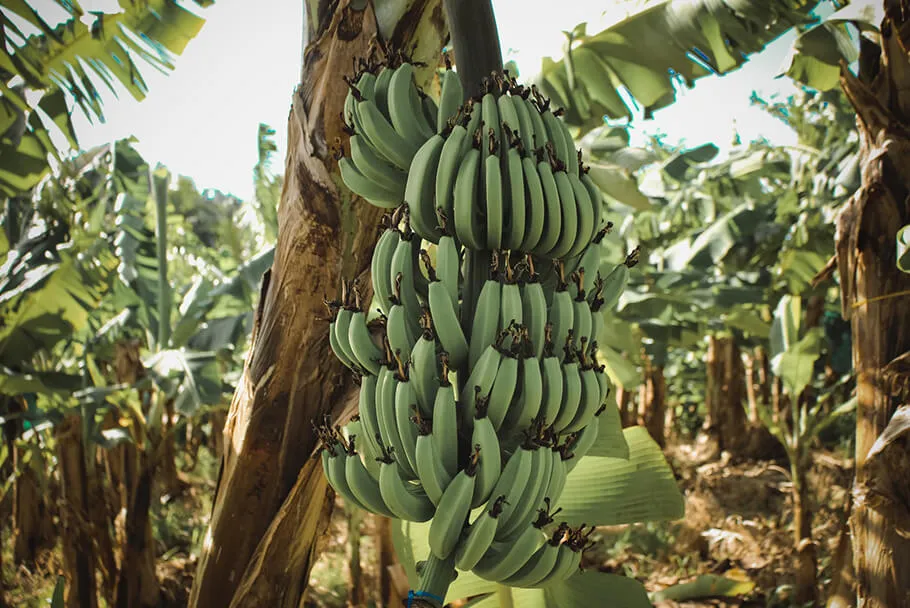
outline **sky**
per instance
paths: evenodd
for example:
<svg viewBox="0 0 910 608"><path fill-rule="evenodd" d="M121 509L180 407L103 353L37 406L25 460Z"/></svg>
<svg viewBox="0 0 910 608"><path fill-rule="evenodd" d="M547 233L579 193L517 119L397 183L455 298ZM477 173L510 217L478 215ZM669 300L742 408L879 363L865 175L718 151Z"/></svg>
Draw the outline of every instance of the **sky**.
<svg viewBox="0 0 910 608"><path fill-rule="evenodd" d="M139 103L127 94L104 99L105 123L91 125L77 109L74 119L81 146L88 147L131 135L138 137L137 147L148 161L164 163L171 171L192 177L199 188L216 188L247 200L253 196L252 169L257 160L256 137L260 121L275 128L278 147L274 167L281 172L286 149L286 127L292 92L298 80L301 62L302 1L298 0L257 0L254 11L247 2L220 0L206 10L185 3L208 20L202 30L176 61L177 70L165 76L148 67L143 73L151 92ZM680 95L677 103L655 113L654 119L635 123L632 142L641 141L645 133L663 131L669 144L682 142L694 146L713 141L723 149L731 143L735 126L744 142L762 136L781 144L794 143L795 137L786 127L749 103L750 92L789 94L795 90L787 77L775 78L795 36L789 33L737 71L721 77L706 77ZM493 0L505 60L515 59L524 80L538 70L543 56L560 57L564 36L561 30L570 30L579 22L589 22L588 32L600 31L605 19L615 20L629 6L640 4L640 0L626 0L617 6L603 0L562 2L558 11L538 0ZM82 0L83 9L90 10L107 7L112 0Z"/></svg>

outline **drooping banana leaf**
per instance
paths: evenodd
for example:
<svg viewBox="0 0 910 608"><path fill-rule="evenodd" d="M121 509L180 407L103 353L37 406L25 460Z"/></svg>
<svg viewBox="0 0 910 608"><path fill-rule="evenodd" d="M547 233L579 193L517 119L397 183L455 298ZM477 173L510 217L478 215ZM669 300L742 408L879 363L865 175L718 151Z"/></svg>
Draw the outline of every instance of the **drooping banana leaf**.
<svg viewBox="0 0 910 608"><path fill-rule="evenodd" d="M586 36L582 28L577 28L569 55L558 61L545 57L538 84L546 95L552 97L557 106L565 107L567 124L585 131L603 124L603 116L615 118L631 117L631 110L620 91L644 109L645 115L674 102L677 82L692 87L695 80L713 73L726 73L742 65L750 54L757 52L794 26L812 22L811 12L819 2L815 0L664 0L647 4L642 10L596 34Z"/></svg>
<svg viewBox="0 0 910 608"><path fill-rule="evenodd" d="M629 450L629 459L588 456L582 459L569 475L565 487L557 505L563 509L559 516L573 525L616 525L639 522L673 520L684 516L684 501L672 471L666 461L660 448L643 427L630 427L623 431Z"/></svg>

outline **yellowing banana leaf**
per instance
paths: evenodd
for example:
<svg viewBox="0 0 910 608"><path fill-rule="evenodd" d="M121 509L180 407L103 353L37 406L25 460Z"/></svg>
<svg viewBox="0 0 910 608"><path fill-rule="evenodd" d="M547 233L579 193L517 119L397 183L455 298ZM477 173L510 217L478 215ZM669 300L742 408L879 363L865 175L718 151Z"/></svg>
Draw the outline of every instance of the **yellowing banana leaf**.
<svg viewBox="0 0 910 608"><path fill-rule="evenodd" d="M720 597L733 597L749 593L755 588L755 583L750 580L741 580L708 574L697 577L694 581L675 585L651 594L651 600L655 602L669 600L682 601Z"/></svg>
<svg viewBox="0 0 910 608"><path fill-rule="evenodd" d="M564 508L559 517L574 525L616 525L639 522L673 520L684 516L684 501L673 473L658 446L643 427L630 427L623 431L629 450L629 460L595 456L586 456L569 475L558 506Z"/></svg>
<svg viewBox="0 0 910 608"><path fill-rule="evenodd" d="M592 35L578 34L569 49L570 56L558 61L545 57L538 83L544 93L566 108L565 121L583 132L602 125L604 116L614 119L632 116L630 104L636 104L643 108L646 117L656 110L674 102L678 84L693 86L696 79L715 73L726 73L742 65L749 54L755 53L796 25L811 22L810 12L819 0L657 0L600 32ZM633 99L628 104L619 93L620 89Z"/></svg>

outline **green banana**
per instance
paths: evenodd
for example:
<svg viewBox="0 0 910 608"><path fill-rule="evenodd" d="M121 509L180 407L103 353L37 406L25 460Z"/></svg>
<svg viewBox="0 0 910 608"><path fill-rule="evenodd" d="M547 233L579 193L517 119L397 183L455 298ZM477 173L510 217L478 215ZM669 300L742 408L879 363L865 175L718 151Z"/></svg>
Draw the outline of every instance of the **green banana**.
<svg viewBox="0 0 910 608"><path fill-rule="evenodd" d="M432 281L429 286L429 306L436 334L443 348L448 354L450 364L456 368L460 368L468 360L468 344L460 325L458 312L445 285L440 281Z"/></svg>
<svg viewBox="0 0 910 608"><path fill-rule="evenodd" d="M539 413L546 427L552 426L558 415L562 404L564 383L559 359L555 356L545 352L545 356L541 361L542 391L542 401Z"/></svg>
<svg viewBox="0 0 910 608"><path fill-rule="evenodd" d="M545 225L547 209L545 196L542 184L535 161L529 156L523 156L521 160L525 191L526 209L525 213L526 223L523 241L518 249L529 252L538 250L538 245L543 235Z"/></svg>
<svg viewBox="0 0 910 608"><path fill-rule="evenodd" d="M471 428L476 404L478 400L478 395L482 397L490 393L503 357L498 344L492 344L481 354L464 385L464 393L461 397L461 407L463 415L463 420L466 424L467 428Z"/></svg>
<svg viewBox="0 0 910 608"><path fill-rule="evenodd" d="M531 426L532 422L537 416L542 405L543 381L541 373L540 360L534 357L528 344L526 344L524 358L520 362L519 386L514 397L504 424L506 428L522 431Z"/></svg>
<svg viewBox="0 0 910 608"><path fill-rule="evenodd" d="M377 75L374 85L373 98L372 98L386 119L390 119L388 104L388 91L391 78L395 70L388 67L382 67Z"/></svg>
<svg viewBox="0 0 910 608"><path fill-rule="evenodd" d="M395 458L402 464L407 463L405 470L416 475L417 471L416 453L416 442L418 433L417 424L412 421L412 410L417 413L416 420L420 419L413 387L407 376L403 376L397 383L394 401L394 409L395 423L401 443L402 451L395 453Z"/></svg>
<svg viewBox="0 0 910 608"><path fill-rule="evenodd" d="M492 545L505 500L505 496L501 495L492 501L491 505L477 516L469 526L464 539L458 545L455 555L455 565L459 570L468 571L472 569Z"/></svg>
<svg viewBox="0 0 910 608"><path fill-rule="evenodd" d="M439 133L443 132L446 127L448 120L454 117L463 103L464 97L464 93L460 78L457 73L452 71L448 65L446 70L441 77L441 89L440 98L438 106L436 128Z"/></svg>
<svg viewBox="0 0 910 608"><path fill-rule="evenodd" d="M567 475L590 450L596 441L599 431L599 418L597 412L595 412L595 418L579 432L575 433L576 437L572 442L567 445L565 457L565 461ZM601 408L598 412L603 411Z"/></svg>
<svg viewBox="0 0 910 608"><path fill-rule="evenodd" d="M439 373L437 365L436 336L430 323L428 311L424 308L423 323L423 331L411 352L411 367L412 373L411 380L414 384L414 391L420 411L423 416L429 417L431 413L439 385Z"/></svg>
<svg viewBox="0 0 910 608"><path fill-rule="evenodd" d="M496 98L492 93L486 92L481 99L481 119L484 130L483 134L485 142L488 135L489 135L491 142L490 154L496 154L493 150L494 141L497 147L501 140L500 125L500 120Z"/></svg>
<svg viewBox="0 0 910 608"><path fill-rule="evenodd" d="M438 120L438 107L435 100L431 97L425 94L422 90L418 89L418 93L421 99L423 114L423 116L426 120L426 127L434 130Z"/></svg>
<svg viewBox="0 0 910 608"><path fill-rule="evenodd" d="M340 351L343 353L344 357L339 357L344 364L346 360L349 364L348 367L360 369L360 365L351 347L349 336L350 325L354 312L351 307L343 306L338 312L332 327L335 337L336 344Z"/></svg>
<svg viewBox="0 0 910 608"><path fill-rule="evenodd" d="M379 438L381 435L378 420L376 394L378 383L378 375L366 375L361 377L361 384L358 397L358 410L364 437L361 444L368 443L370 453L379 454L383 451Z"/></svg>
<svg viewBox="0 0 910 608"><path fill-rule="evenodd" d="M566 358L562 364L564 393L563 394L563 401L558 416L551 426L556 433L562 432L565 428L574 418L578 411L581 395L581 380L578 363L570 349L567 348Z"/></svg>
<svg viewBox="0 0 910 608"><path fill-rule="evenodd" d="M573 336L580 349L585 347L580 346L582 342L588 343L591 341L593 320L591 309L582 290L578 292L578 295L573 302ZM582 283L581 278L576 275L578 279L578 284Z"/></svg>
<svg viewBox="0 0 910 608"><path fill-rule="evenodd" d="M377 375L381 367L379 361L383 359L384 353L374 342L366 323L366 317L364 312L357 310L352 315L349 325L348 339L350 347L359 365L370 374Z"/></svg>
<svg viewBox="0 0 910 608"><path fill-rule="evenodd" d="M377 410L377 420L383 449L392 449L394 453L404 455L406 450L398 429L396 406L396 397L401 371L394 372L383 366L377 378L376 400ZM416 473L411 467L406 457L402 457L397 462L402 469L404 474L411 479L416 478ZM404 366L398 358L398 370L402 370Z"/></svg>
<svg viewBox="0 0 910 608"><path fill-rule="evenodd" d="M434 439L434 446L437 451L437 459L444 467L450 477L454 476L458 469L458 418L454 387L443 374L441 384L434 401L432 431ZM447 363L443 360L443 368L447 370Z"/></svg>
<svg viewBox="0 0 910 608"><path fill-rule="evenodd" d="M486 398L478 400L471 439L471 443L479 453L479 460L471 507L476 508L488 500L493 489L499 479L501 471L501 458L499 438L486 410Z"/></svg>
<svg viewBox="0 0 910 608"><path fill-rule="evenodd" d="M352 370L356 370L357 368L354 362L349 357L341 345L338 339L338 333L336 329L337 319L329 323L329 336L330 346L332 350L341 363ZM340 314L341 310L337 312Z"/></svg>
<svg viewBox="0 0 910 608"><path fill-rule="evenodd" d="M388 315L392 304L391 300L392 292L391 267L392 257L400 240L400 234L396 228L387 228L381 234L376 244L371 262L371 274L374 296L383 314Z"/></svg>
<svg viewBox="0 0 910 608"><path fill-rule="evenodd" d="M529 110L527 102L521 97L512 96L512 103L518 119L519 124L513 127L519 130L519 132L524 150L530 152L540 145L535 143L534 128L529 115Z"/></svg>
<svg viewBox="0 0 910 608"><path fill-rule="evenodd" d="M395 195L393 200L403 200L407 178L407 173L396 167L377 154L369 143L356 133L349 140L352 161L355 167L369 180Z"/></svg>
<svg viewBox="0 0 910 608"><path fill-rule="evenodd" d="M481 250L486 240L485 231L478 222L477 212L478 206L476 194L480 171L481 153L478 148L472 147L466 153L457 174L454 189L454 205L453 209L456 235L458 239L465 247L475 250Z"/></svg>
<svg viewBox="0 0 910 608"><path fill-rule="evenodd" d="M505 501L502 507L502 522L508 522L512 514L521 503L523 494L527 486L532 482L530 478L535 446L526 440L510 455L491 494L493 496L505 496Z"/></svg>
<svg viewBox="0 0 910 608"><path fill-rule="evenodd" d="M366 100L356 102L356 111L355 116L359 118L360 126L359 132L365 135L377 152L388 159L401 170L407 171L413 157L423 140L417 143L408 140L400 135L374 102Z"/></svg>
<svg viewBox="0 0 910 608"><path fill-rule="evenodd" d="M348 456L346 451L336 442L336 446L324 448L321 455L324 473L328 482L335 492L341 496L348 502L362 509L367 509L356 497L351 490L347 482L345 474L345 466Z"/></svg>
<svg viewBox="0 0 910 608"><path fill-rule="evenodd" d="M574 243L566 255L571 256L579 255L593 240L598 229L594 215L594 205L588 192L576 174L568 173L567 178L572 188L577 209L577 229Z"/></svg>
<svg viewBox="0 0 910 608"><path fill-rule="evenodd" d="M557 188L561 211L561 231L559 239L551 251L546 254L553 258L561 258L567 255L572 249L578 236L578 207L572 187L566 171L555 171L553 175Z"/></svg>
<svg viewBox="0 0 910 608"><path fill-rule="evenodd" d="M431 554L440 559L447 559L455 549L469 513L473 496L478 462L477 454L475 453L464 468L454 477L451 483L447 486L437 507L435 516L432 518L428 537Z"/></svg>
<svg viewBox="0 0 910 608"><path fill-rule="evenodd" d="M489 153L484 160L484 181L486 224L486 248L490 250L499 250L502 246L504 210L503 203L502 178L500 164L500 159L495 150L497 144L491 135L489 142Z"/></svg>
<svg viewBox="0 0 910 608"><path fill-rule="evenodd" d="M352 493L365 509L374 513L388 517L396 517L384 500L377 480L372 477L357 454L350 451L345 461L345 477Z"/></svg>
<svg viewBox="0 0 910 608"><path fill-rule="evenodd" d="M440 218L440 223L443 233L437 244L436 257L436 276L444 285L454 306L459 307L459 279L461 260L458 247L452 235L447 231L447 216L436 210Z"/></svg>
<svg viewBox="0 0 910 608"><path fill-rule="evenodd" d="M502 286L498 280L492 278L485 281L478 298L469 344L469 369L473 370L483 352L496 341L499 322Z"/></svg>
<svg viewBox="0 0 910 608"><path fill-rule="evenodd" d="M388 92L388 109L392 124L396 132L403 138L412 144L419 146L432 136L435 131L427 123L414 80L414 66L409 63L404 63L393 72L389 83Z"/></svg>
<svg viewBox="0 0 910 608"><path fill-rule="evenodd" d="M495 431L499 430L508 412L518 381L518 360L515 354L509 350L503 350L500 364L489 395L488 416Z"/></svg>
<svg viewBox="0 0 910 608"><path fill-rule="evenodd" d="M521 157L518 146L514 143L517 136L509 134L510 139L514 140L510 143L505 162L507 175L509 196L507 207L504 211L506 229L503 235L503 247L512 250L519 250L525 237L526 225L526 206L524 176ZM505 95L499 99L506 99Z"/></svg>
<svg viewBox="0 0 910 608"><path fill-rule="evenodd" d="M414 262L414 247L419 249L420 241L413 233L403 233L393 255L390 270L390 279L405 310L406 316L413 330L415 320L420 318L421 308L415 283L415 276L420 273Z"/></svg>
<svg viewBox="0 0 910 608"><path fill-rule="evenodd" d="M436 213L434 200L435 192L435 181L441 153L445 141L440 134L435 134L426 140L413 157L408 173L407 182L404 193L404 200L410 211L410 221L415 232L421 237L434 243L438 241L441 234L437 226Z"/></svg>
<svg viewBox="0 0 910 608"><path fill-rule="evenodd" d="M541 580L551 572L556 564L559 551L560 542L565 534L566 523L555 531L548 541L541 546L514 574L502 580L502 584L514 587L524 587L531 586Z"/></svg>
<svg viewBox="0 0 910 608"><path fill-rule="evenodd" d="M338 160L338 164L342 179L347 187L355 194L363 198L375 206L388 209L397 207L401 204L401 200L396 191L390 189L369 178L360 171L351 159L343 157Z"/></svg>
<svg viewBox="0 0 910 608"><path fill-rule="evenodd" d="M531 252L550 257L550 253L559 241L562 230L563 213L557 185L550 161L544 158L545 154L538 154L537 171L541 184L544 196L545 212L544 229L540 240Z"/></svg>
<svg viewBox="0 0 910 608"><path fill-rule="evenodd" d="M520 497L517 501L512 501L512 508L510 513L504 514L496 535L496 540L503 540L511 538L523 525L528 525L530 517L539 503L538 497L542 493L543 487L549 478L549 468L551 464L547 448L531 445L530 470L527 483L523 487Z"/></svg>
<svg viewBox="0 0 910 608"><path fill-rule="evenodd" d="M557 357L562 361L565 355L564 348L574 327L574 307L572 299L567 289L567 285L564 281L560 280L557 286L557 290L553 296L553 301L548 312L548 322L552 324L552 338Z"/></svg>
<svg viewBox="0 0 910 608"><path fill-rule="evenodd" d="M415 449L415 456L418 478L427 496L434 505L438 505L445 489L452 480L452 476L445 468L439 458L439 449L434 435L426 432L430 427L424 424L419 427L421 434L417 437Z"/></svg>
<svg viewBox="0 0 910 608"><path fill-rule="evenodd" d="M394 305L390 308L386 322L386 330L391 353L392 353L402 358L403 362L409 362L412 350L416 342L416 338L410 321L407 317L407 313L404 307L398 301L397 296Z"/></svg>
<svg viewBox="0 0 910 608"><path fill-rule="evenodd" d="M379 486L382 499L396 517L407 521L422 522L429 521L435 513L435 506L423 491L400 477L400 469L390 455L380 464Z"/></svg>
<svg viewBox="0 0 910 608"><path fill-rule="evenodd" d="M464 161L464 157L468 150L462 148L465 141L470 142L471 137L465 127L459 124L454 127L446 138L440 153L435 180L435 205L442 208L446 217L454 219L454 195L456 180Z"/></svg>
<svg viewBox="0 0 910 608"><path fill-rule="evenodd" d="M526 259L530 270L529 276L524 284L520 286L520 293L522 309L522 321L526 328L534 357L538 358L542 356L545 340L545 328L547 321L547 303L538 275L535 271L532 257L528 255Z"/></svg>
<svg viewBox="0 0 910 608"><path fill-rule="evenodd" d="M574 418L563 428L563 432L569 433L579 431L589 425L593 419L596 411L599 409L603 401L601 399L601 388L598 382L597 373L594 368L586 365L580 368L581 390L578 409Z"/></svg>
<svg viewBox="0 0 910 608"><path fill-rule="evenodd" d="M533 555L546 538L539 528L530 524L514 541L499 547L500 551L494 551L495 543L478 562L473 570L476 575L486 580L497 582L502 581L517 572L527 560L529 555Z"/></svg>

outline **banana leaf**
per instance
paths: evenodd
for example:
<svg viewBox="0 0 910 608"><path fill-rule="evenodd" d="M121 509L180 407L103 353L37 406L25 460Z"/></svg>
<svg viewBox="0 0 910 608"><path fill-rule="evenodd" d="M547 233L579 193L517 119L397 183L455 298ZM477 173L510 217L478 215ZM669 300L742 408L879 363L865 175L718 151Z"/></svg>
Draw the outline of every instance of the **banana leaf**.
<svg viewBox="0 0 910 608"><path fill-rule="evenodd" d="M569 475L565 487L557 505L563 509L559 516L573 525L616 525L640 522L674 520L684 516L684 501L673 473L666 461L660 448L643 427L630 427L623 431L629 450L629 459L588 456L582 459Z"/></svg>

